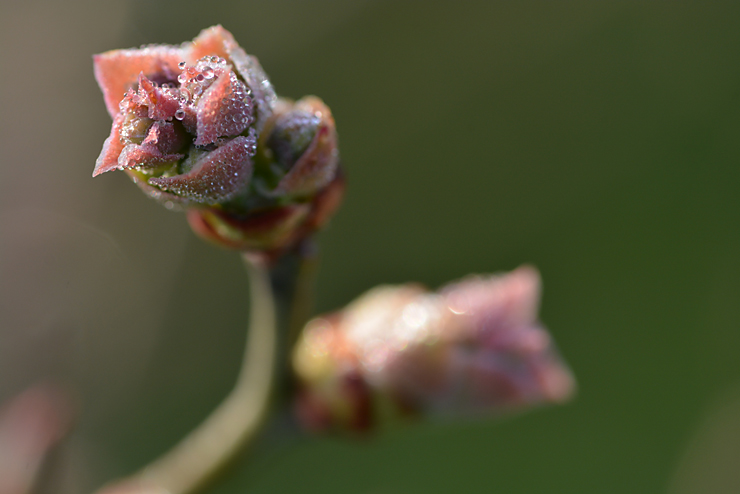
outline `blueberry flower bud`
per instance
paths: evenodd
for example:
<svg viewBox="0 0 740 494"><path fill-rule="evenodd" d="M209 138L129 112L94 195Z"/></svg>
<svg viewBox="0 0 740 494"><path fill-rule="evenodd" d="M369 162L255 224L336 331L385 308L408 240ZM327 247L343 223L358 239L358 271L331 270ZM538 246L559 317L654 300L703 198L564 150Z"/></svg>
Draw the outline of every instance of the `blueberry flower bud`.
<svg viewBox="0 0 740 494"><path fill-rule="evenodd" d="M432 293L417 285L381 286L366 293L339 313L317 318L308 324L294 351L293 363L300 385L298 404L299 419L310 429L340 429L363 430L395 416L410 415L448 415L497 413L545 402L562 402L572 395L575 385L572 376L558 355L548 333L538 321L539 277L535 269L524 267L506 275L468 278Z"/></svg>
<svg viewBox="0 0 740 494"><path fill-rule="evenodd" d="M343 190L334 121L328 108L318 98L308 97L295 102L279 99L256 58L246 54L226 29L216 26L205 30L194 40L178 46L151 45L136 49L110 51L94 57L95 76L102 90L108 111L113 119L112 130L95 165L93 176L114 170L123 170L149 195L171 209L188 209L188 219L196 232L208 239L232 248L273 251L287 248L322 225L338 205Z"/></svg>

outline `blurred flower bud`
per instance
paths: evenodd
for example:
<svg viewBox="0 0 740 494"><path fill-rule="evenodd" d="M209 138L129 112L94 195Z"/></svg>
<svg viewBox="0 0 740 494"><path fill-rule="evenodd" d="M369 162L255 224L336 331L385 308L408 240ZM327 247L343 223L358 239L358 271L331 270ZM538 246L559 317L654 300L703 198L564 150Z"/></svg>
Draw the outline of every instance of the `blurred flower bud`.
<svg viewBox="0 0 740 494"><path fill-rule="evenodd" d="M74 408L70 396L60 388L47 384L40 384L26 390L6 403L0 409L0 494L27 494L31 492L48 454L70 429L74 413Z"/></svg>
<svg viewBox="0 0 740 494"><path fill-rule="evenodd" d="M94 56L95 76L103 92L108 111L113 119L112 130L96 163L93 176L114 170L123 170L149 195L171 209L189 208L188 218L197 233L220 244L239 249L281 250L321 226L340 202L343 181L340 177L336 129L330 110L317 97L307 97L295 102L279 99L256 58L246 54L224 28L216 26L205 30L194 40L178 46L150 45L139 49L117 50Z"/></svg>
<svg viewBox="0 0 740 494"><path fill-rule="evenodd" d="M315 319L307 325L294 351L293 364L299 381L298 414L302 423L312 430L335 429L363 430L402 415L455 415L505 412L544 402L563 402L573 394L575 383L569 371L559 357L548 333L537 320L539 297L539 275L533 268L522 267L507 275L468 278L431 293L417 285L382 286L369 291L340 312Z"/></svg>

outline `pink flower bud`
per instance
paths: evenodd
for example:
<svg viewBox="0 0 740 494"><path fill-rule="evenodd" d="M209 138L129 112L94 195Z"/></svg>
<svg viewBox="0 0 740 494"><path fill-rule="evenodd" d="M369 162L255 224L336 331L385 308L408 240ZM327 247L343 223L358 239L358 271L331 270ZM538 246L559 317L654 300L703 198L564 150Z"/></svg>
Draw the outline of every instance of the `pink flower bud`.
<svg viewBox="0 0 740 494"><path fill-rule="evenodd" d="M192 42L177 46L147 46L140 49L117 50L94 56L95 74L106 100L106 105L115 123L96 165L93 176L113 170L125 170L149 193L159 199L168 200L180 205L213 204L223 203L246 191L251 177L258 130L271 115L277 99L271 86L255 59L247 56L237 45L230 33L218 26L204 31ZM262 116L259 123L255 115Z"/></svg>
<svg viewBox="0 0 740 494"><path fill-rule="evenodd" d="M45 457L70 429L75 412L71 397L63 390L50 384L40 384L26 390L0 407L0 494L26 494L30 492L43 466Z"/></svg>
<svg viewBox="0 0 740 494"><path fill-rule="evenodd" d="M243 51L230 33L219 25L205 30L194 40L178 46L150 45L138 49L116 50L94 56L95 74L114 124L94 168L93 177L112 170L123 170L149 195L170 208L194 208L189 214L190 222L198 233L220 244L240 249L281 250L318 228L338 204L339 162L335 125L329 109L316 97L306 97L295 103L278 99L272 86L257 60ZM321 199L331 188L334 200L332 209ZM261 226L253 229L255 221Z"/></svg>
<svg viewBox="0 0 740 494"><path fill-rule="evenodd" d="M575 387L574 380L557 353L549 335L537 320L539 296L539 275L533 268L523 267L507 275L469 278L447 286L434 294L417 285L383 286L371 290L338 313L316 319L309 323L295 349L293 362L301 387L298 403L299 415L306 426L313 429L336 428L363 429L396 415L419 414L455 415L503 412L545 402L563 402L571 396Z"/></svg>

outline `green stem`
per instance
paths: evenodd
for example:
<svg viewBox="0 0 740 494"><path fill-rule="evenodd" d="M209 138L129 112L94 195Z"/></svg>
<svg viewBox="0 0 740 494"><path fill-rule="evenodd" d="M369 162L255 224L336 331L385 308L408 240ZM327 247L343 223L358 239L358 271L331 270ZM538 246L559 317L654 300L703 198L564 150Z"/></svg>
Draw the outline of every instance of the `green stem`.
<svg viewBox="0 0 740 494"><path fill-rule="evenodd" d="M252 443L262 428L270 410L275 387L283 384L288 346L286 339L288 332L295 332L295 328L282 327L302 324L295 316L294 308L306 309L303 299L311 291L306 289L306 281L300 281L310 269L303 254L290 255L270 270L263 257L244 253L243 257L249 277L251 302L249 330L242 368L232 391L211 415L171 450L133 476L103 489L99 494L191 494L199 491L248 445Z"/></svg>

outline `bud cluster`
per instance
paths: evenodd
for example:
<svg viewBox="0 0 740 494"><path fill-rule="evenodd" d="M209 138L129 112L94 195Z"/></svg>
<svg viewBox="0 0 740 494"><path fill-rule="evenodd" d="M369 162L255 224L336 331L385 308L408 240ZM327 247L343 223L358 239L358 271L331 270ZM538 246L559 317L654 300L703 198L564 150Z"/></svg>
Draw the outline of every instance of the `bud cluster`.
<svg viewBox="0 0 740 494"><path fill-rule="evenodd" d="M321 226L339 204L343 190L334 120L329 109L318 98L308 97L295 102L279 99L257 60L243 51L224 28L217 26L205 30L193 41L179 46L151 45L137 49L115 50L94 57L95 73L113 121L112 130L96 163L93 177L112 170L123 170L149 195L171 209L187 209L189 222L198 234L227 247L244 250L276 251L287 248Z"/></svg>

